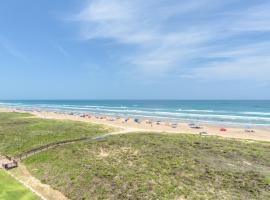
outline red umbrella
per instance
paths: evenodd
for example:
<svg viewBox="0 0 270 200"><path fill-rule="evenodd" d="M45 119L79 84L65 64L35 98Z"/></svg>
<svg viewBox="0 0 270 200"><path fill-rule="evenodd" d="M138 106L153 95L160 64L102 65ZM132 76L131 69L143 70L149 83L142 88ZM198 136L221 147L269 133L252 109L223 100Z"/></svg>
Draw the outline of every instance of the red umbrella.
<svg viewBox="0 0 270 200"><path fill-rule="evenodd" d="M220 131L226 131L228 130L224 128L220 128Z"/></svg>

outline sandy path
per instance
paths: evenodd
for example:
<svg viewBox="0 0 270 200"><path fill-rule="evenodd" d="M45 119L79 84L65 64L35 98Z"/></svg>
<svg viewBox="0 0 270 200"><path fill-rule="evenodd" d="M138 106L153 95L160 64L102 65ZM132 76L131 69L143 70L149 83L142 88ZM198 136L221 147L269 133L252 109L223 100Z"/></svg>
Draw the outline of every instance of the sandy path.
<svg viewBox="0 0 270 200"><path fill-rule="evenodd" d="M56 190L55 190L48 185L41 183L40 180L39 180L32 176L25 166L20 163L19 167L16 168L10 171L8 171L8 173L36 194L42 199L45 200L67 200L68 198L66 197L60 192Z"/></svg>

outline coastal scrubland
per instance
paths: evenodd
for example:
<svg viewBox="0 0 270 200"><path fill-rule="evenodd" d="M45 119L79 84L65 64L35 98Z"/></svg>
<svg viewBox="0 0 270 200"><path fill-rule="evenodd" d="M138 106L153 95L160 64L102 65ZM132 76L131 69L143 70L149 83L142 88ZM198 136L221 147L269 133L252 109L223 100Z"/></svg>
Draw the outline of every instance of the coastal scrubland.
<svg viewBox="0 0 270 200"><path fill-rule="evenodd" d="M214 136L205 136L185 134L163 134L150 132L140 133L136 132L120 135L113 135L97 140L90 140L57 147L34 155L21 161L36 178L58 190L71 199L178 199L270 199L270 142L231 139ZM23 113L0 113L0 154L13 155L43 144L61 140L91 136L104 135L112 130L102 126L79 122L36 118L32 115ZM0 178L0 184L4 183Z"/></svg>
<svg viewBox="0 0 270 200"><path fill-rule="evenodd" d="M40 198L31 191L25 187L11 176L3 170L0 170L0 199L3 200L39 200Z"/></svg>
<svg viewBox="0 0 270 200"><path fill-rule="evenodd" d="M241 141L216 137L203 137L195 135L171 135L148 133L133 133L126 135L115 135L100 141L90 141L64 146L41 153L25 160L24 162L31 172L43 182L48 184L59 190L71 199L270 199L270 144L261 142Z"/></svg>
<svg viewBox="0 0 270 200"><path fill-rule="evenodd" d="M111 130L101 125L96 125L88 123L79 122L66 120L59 120L45 119L37 118L30 114L26 113L17 113L13 112L7 113L0 112L0 155L6 154L12 156L16 154L21 153L35 147L57 141L87 137L99 135L106 133Z"/></svg>

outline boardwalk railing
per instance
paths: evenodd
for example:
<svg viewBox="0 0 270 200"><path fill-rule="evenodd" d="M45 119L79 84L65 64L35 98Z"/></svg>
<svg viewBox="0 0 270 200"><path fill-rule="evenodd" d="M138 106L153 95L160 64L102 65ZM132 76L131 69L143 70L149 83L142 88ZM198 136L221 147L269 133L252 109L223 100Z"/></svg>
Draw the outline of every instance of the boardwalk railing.
<svg viewBox="0 0 270 200"><path fill-rule="evenodd" d="M37 153L44 151L48 149L52 148L66 144L77 142L85 140L90 139L89 137L82 137L84 138L80 138L71 140L67 140L55 142L43 145L39 147L34 148L30 150L24 152L17 155L15 155L13 159L17 160L21 160L26 158Z"/></svg>
<svg viewBox="0 0 270 200"><path fill-rule="evenodd" d="M110 134L106 134L104 135L93 137L84 137L75 139L67 140L60 141L54 142L37 147L19 154L14 156L15 157L9 159L17 160L21 160L29 157L37 153L39 153L46 150L59 146L72 143L78 142L86 140L91 140L89 139L96 140L100 140L105 138L106 137L112 135Z"/></svg>

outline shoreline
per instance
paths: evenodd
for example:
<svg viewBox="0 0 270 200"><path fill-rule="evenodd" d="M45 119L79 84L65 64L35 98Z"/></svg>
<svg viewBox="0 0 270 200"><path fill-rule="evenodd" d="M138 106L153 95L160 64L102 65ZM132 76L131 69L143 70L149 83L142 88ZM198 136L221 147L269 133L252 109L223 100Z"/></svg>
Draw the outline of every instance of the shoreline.
<svg viewBox="0 0 270 200"><path fill-rule="evenodd" d="M37 117L49 119L70 120L88 122L105 125L124 130L127 130L127 132L154 132L174 134L179 134L183 133L190 134L195 134L212 135L230 138L255 140L262 141L270 141L270 128L266 128L260 129L261 128L246 129L242 127L229 126L223 125L224 126L214 125L201 125L193 124L192 126L186 122L177 123L172 121L163 121L139 120L137 121L133 118L126 118L106 116L102 116L86 114L77 114L46 111L38 109L31 110L20 108L4 107L0 107L0 112L21 112L33 114Z"/></svg>
<svg viewBox="0 0 270 200"><path fill-rule="evenodd" d="M74 100L54 100L39 100L31 102L31 100L21 100L13 102L0 102L0 107L5 107L22 109L26 111L30 111L37 110L70 114L69 113L79 114L79 115L83 114L95 116L105 116L113 118L121 117L122 118L137 118L142 120L161 121L166 121L174 123L194 123L209 126L219 126L263 129L270 129L270 112L268 107L266 105L265 110L259 109L256 110L256 105L251 104L238 110L237 103L234 103L232 107L216 107L208 108L207 105L203 104L204 107L195 107L199 105L195 104L193 108L187 105L175 105L171 108L164 101L164 104L159 104L152 106L143 102L136 104L136 102L131 103L123 102L110 103L106 101L104 103L98 104L94 101L92 105L90 100L83 103L78 100L72 101ZM218 100L216 104L220 103ZM152 103L155 103L154 99Z"/></svg>

